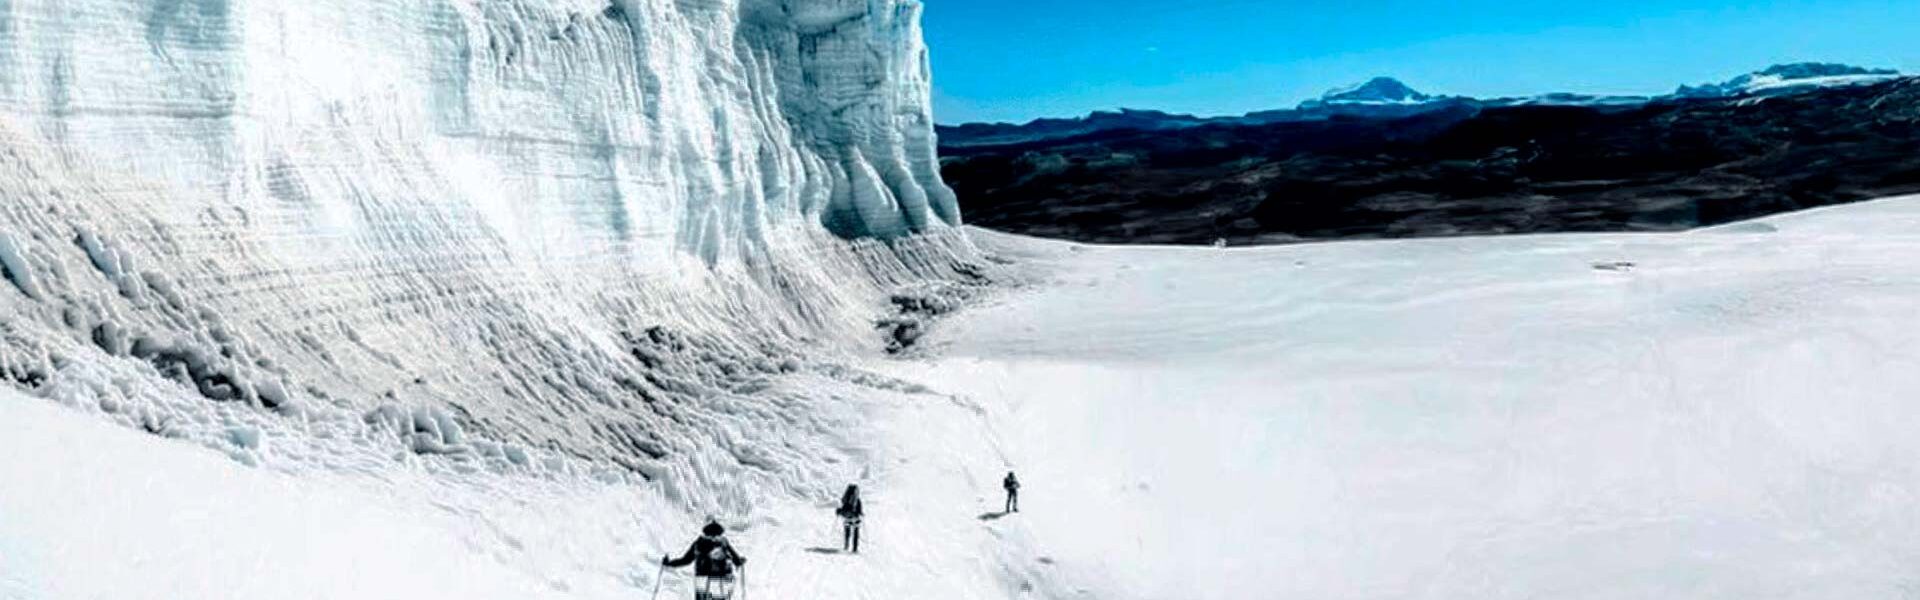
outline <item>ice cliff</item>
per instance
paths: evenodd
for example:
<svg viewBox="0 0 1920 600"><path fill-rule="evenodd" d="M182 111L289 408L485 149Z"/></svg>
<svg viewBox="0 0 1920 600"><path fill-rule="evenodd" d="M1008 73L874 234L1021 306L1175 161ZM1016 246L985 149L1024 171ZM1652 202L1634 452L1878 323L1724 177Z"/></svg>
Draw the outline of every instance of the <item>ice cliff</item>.
<svg viewBox="0 0 1920 600"><path fill-rule="evenodd" d="M718 492L747 479L777 490L833 451L825 442L748 443L769 433L829 429L808 405L829 400L781 390L783 376L890 385L835 366L833 356L879 344L873 324L892 294L976 277L952 192L940 181L932 140L927 57L913 0L0 0L0 381L160 434L230 445L245 460L257 459L260 427L305 437L356 436L487 464L526 467L530 450L620 465L692 503L750 502Z"/></svg>

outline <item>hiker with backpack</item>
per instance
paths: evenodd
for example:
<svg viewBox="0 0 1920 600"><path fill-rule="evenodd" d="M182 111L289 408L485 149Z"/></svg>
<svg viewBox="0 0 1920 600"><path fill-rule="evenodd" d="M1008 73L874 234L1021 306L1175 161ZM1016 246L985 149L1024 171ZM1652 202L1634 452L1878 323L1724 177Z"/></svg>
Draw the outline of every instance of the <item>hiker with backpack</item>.
<svg viewBox="0 0 1920 600"><path fill-rule="evenodd" d="M860 530L864 512L857 485L849 485L844 492L840 505L836 512L843 522L843 550L858 554L859 549Z"/></svg>
<svg viewBox="0 0 1920 600"><path fill-rule="evenodd" d="M1007 495L1006 500L1006 507L1004 512L1009 513L1018 512L1018 492L1020 487L1020 483L1016 478L1014 472L1009 471L1003 481L1003 487L1006 491Z"/></svg>
<svg viewBox="0 0 1920 600"><path fill-rule="evenodd" d="M736 566L743 567L746 560L735 550L724 536L725 528L711 519L702 530L702 536L693 542L685 554L677 560L663 555L661 564L665 567L681 567L691 563L695 565L695 600L724 600L732 597L735 580L733 571Z"/></svg>

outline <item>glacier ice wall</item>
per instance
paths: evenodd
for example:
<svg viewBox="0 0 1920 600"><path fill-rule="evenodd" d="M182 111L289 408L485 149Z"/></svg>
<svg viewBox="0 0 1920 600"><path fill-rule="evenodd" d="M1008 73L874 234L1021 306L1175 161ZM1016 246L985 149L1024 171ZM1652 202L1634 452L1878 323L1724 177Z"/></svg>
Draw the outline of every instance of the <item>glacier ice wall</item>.
<svg viewBox="0 0 1920 600"><path fill-rule="evenodd" d="M691 491L741 477L783 480L828 448L748 448L768 427L830 428L771 377L852 377L820 357L863 348L892 289L976 275L952 193L939 179L932 138L926 53L914 0L0 0L0 383L93 401L126 422L162 433L210 420L203 405L253 408L305 424L357 420L394 429L418 451L459 451L463 432L623 465ZM191 400L130 402L150 382L172 384Z"/></svg>
<svg viewBox="0 0 1920 600"><path fill-rule="evenodd" d="M357 165L313 160L335 157L355 133L420 146L420 157L376 157L392 168L410 159L459 192L494 229L536 249L561 226L604 233L620 240L660 234L708 256L750 253L778 228L804 221L823 222L847 237L895 237L958 221L953 194L939 180L931 137L926 51L919 38L917 3L891 0L719 1L569 0L246 2L223 0L16 0L0 6L0 95L9 113L54 144L229 203L245 198L339 205L343 195L323 188L325 173L287 172L290 166L352 171Z"/></svg>

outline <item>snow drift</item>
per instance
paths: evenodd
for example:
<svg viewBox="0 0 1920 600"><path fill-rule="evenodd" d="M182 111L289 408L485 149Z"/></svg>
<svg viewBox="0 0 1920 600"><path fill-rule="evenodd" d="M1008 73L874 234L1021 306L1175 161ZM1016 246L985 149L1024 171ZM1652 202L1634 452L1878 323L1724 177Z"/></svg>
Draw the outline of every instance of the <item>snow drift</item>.
<svg viewBox="0 0 1920 600"><path fill-rule="evenodd" d="M676 499L711 509L751 505L743 490L803 488L834 450L803 435L784 445L746 442L779 429L821 430L815 398L772 389L775 376L857 379L830 359L881 343L872 321L890 310L887 295L975 277L952 193L939 179L931 138L927 58L912 0L566 0L250 2L219 0L19 0L0 4L0 373L9 385L90 408L159 435L191 438L258 461L262 428L291 427L307 439L368 435L409 451L504 469L538 469L539 456L618 463L627 476L659 480Z"/></svg>

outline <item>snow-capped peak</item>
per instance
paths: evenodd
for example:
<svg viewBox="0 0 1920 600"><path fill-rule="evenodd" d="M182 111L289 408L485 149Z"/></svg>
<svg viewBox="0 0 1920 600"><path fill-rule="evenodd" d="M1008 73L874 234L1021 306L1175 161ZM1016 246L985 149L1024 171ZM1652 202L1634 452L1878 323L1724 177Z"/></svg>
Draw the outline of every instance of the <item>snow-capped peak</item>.
<svg viewBox="0 0 1920 600"><path fill-rule="evenodd" d="M1417 91L1396 79L1389 77L1376 77L1363 83L1331 90L1324 94L1317 100L1309 101L1303 105L1360 105L1415 104L1424 103L1437 98Z"/></svg>
<svg viewBox="0 0 1920 600"><path fill-rule="evenodd" d="M1674 95L1686 98L1717 98L1759 95L1783 95L1817 88L1877 83L1901 76L1898 71L1890 69L1873 69L1837 63L1802 62L1774 65L1760 71L1741 75L1722 83L1696 86L1681 86Z"/></svg>

